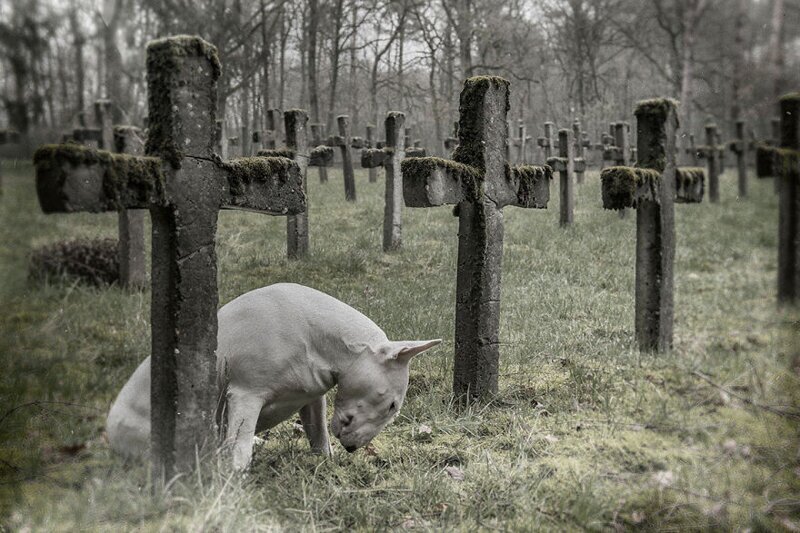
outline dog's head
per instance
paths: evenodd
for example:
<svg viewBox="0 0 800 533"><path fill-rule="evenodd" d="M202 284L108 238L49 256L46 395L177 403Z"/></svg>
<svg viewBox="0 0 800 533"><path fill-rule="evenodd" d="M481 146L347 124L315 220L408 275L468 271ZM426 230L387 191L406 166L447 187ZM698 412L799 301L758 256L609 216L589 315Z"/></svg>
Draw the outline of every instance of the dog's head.
<svg viewBox="0 0 800 533"><path fill-rule="evenodd" d="M407 391L409 375L409 362L415 356L439 344L441 339L427 341L387 341L376 350L364 354L345 372L339 376L332 423L332 432L349 453L366 445L387 425L396 417L403 403Z"/></svg>

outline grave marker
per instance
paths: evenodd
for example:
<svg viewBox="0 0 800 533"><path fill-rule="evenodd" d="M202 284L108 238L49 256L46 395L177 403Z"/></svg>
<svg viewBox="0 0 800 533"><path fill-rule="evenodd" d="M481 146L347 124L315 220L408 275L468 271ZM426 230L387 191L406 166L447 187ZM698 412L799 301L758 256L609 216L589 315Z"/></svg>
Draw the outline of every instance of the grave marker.
<svg viewBox="0 0 800 533"><path fill-rule="evenodd" d="M506 115L509 103L509 81L498 77L481 76L466 80L460 98L459 144L453 155L453 161L432 157L406 159L401 163L405 204L409 207L431 207L455 204L459 220L459 239L456 296L455 351L453 387L454 393L462 402L493 396L497 391L499 359L499 320L501 269L503 245L503 207L511 205L529 208L547 208L552 170L545 166L509 166L503 156L507 143Z"/></svg>
<svg viewBox="0 0 800 533"><path fill-rule="evenodd" d="M326 146L319 146L309 150L307 128L308 116L305 110L296 109L284 111L284 128L286 140L286 147L282 149L268 150L260 150L257 155L261 157L284 157L293 160L298 166L302 182L302 191L307 194L307 167L312 166L324 167L333 165L333 148ZM289 259L298 259L308 255L309 247L309 226L308 221L309 207L307 204L304 212L287 216L287 255Z"/></svg>
<svg viewBox="0 0 800 533"><path fill-rule="evenodd" d="M454 150L458 144L458 121L453 121L453 132L451 137L447 137L444 141L445 150L448 154Z"/></svg>
<svg viewBox="0 0 800 533"><path fill-rule="evenodd" d="M385 121L385 139L384 148L368 149L363 150L361 156L361 166L367 168L376 168L382 165L385 169L385 200L383 230L383 250L387 252L399 249L402 243L402 214L403 192L403 176L401 170L401 161L406 157L404 132L405 114L398 112L388 112Z"/></svg>
<svg viewBox="0 0 800 533"><path fill-rule="evenodd" d="M745 139L745 125L743 120L740 119L735 122L736 139L730 143L729 148L735 154L737 159L738 179L738 191L739 197L743 198L747 196L748 189L747 178L747 161L749 150L749 144Z"/></svg>
<svg viewBox="0 0 800 533"><path fill-rule="evenodd" d="M759 146L757 153L757 172L759 177L773 175L779 182L779 208L777 296L779 303L797 305L800 301L800 93L791 93L780 98L779 102L781 114L780 143L779 147Z"/></svg>
<svg viewBox="0 0 800 533"><path fill-rule="evenodd" d="M552 150L554 146L554 141L553 134L555 125L551 122L545 122L544 127L544 136L537 138L537 145L543 149L544 153L544 160L546 161L550 159L552 155Z"/></svg>
<svg viewBox="0 0 800 533"><path fill-rule="evenodd" d="M218 79L221 69L215 47L197 37L179 36L150 42L147 47L148 97L150 124L144 157L112 153L74 145L47 145L39 148L34 157L37 192L44 213L101 212L128 209L150 209L153 228L151 326L152 330L151 391L151 424L153 477L163 483L177 472L190 470L212 434L218 395L216 382L217 290L215 239L218 211L222 208L251 210L276 215L298 214L306 207L297 163L284 158L244 158L223 162L213 154Z"/></svg>
<svg viewBox="0 0 800 533"><path fill-rule="evenodd" d="M709 201L712 203L718 203L720 198L719 183L719 150L716 144L717 138L717 128L716 124L710 123L705 125L706 141L707 144L698 148L698 152L699 156L707 160L709 192Z"/></svg>
<svg viewBox="0 0 800 533"><path fill-rule="evenodd" d="M356 201L356 189L352 159L351 149L352 141L348 115L341 115L336 118L340 135L329 137L326 143L328 146L341 148L343 170L345 193L345 199L348 201Z"/></svg>
<svg viewBox="0 0 800 533"><path fill-rule="evenodd" d="M18 144L20 140L20 136L18 132L14 130L7 129L5 130L0 130L0 145L11 144ZM3 191L2 169L0 164L0 195L2 195Z"/></svg>
<svg viewBox="0 0 800 533"><path fill-rule="evenodd" d="M674 201L695 203L702 200L702 169L676 169L676 131L678 124L676 102L666 99L640 101L636 107L638 151L639 157L637 167L619 166L607 168L601 173L603 206L607 209L635 208L637 213L636 265L635 286L635 323L636 337L640 350L664 352L672 348L673 336L673 267L675 251Z"/></svg>
<svg viewBox="0 0 800 533"><path fill-rule="evenodd" d="M518 137L512 140L517 149L517 163L522 164L527 161L527 144L531 137L527 133L527 129L524 121L520 119L518 122Z"/></svg>
<svg viewBox="0 0 800 533"><path fill-rule="evenodd" d="M574 174L579 168L582 173L585 169L585 159L574 157L574 144L571 130L563 129L558 132L558 140L559 156L548 159L547 164L555 171L559 171L560 191L560 227L570 226L574 221L574 212L575 190Z"/></svg>
<svg viewBox="0 0 800 533"><path fill-rule="evenodd" d="M316 147L322 146L324 145L325 129L325 125L318 123L312 123L310 125L312 137L312 145ZM318 169L319 171L319 175L320 183L327 183L328 179L327 170L327 165L320 165Z"/></svg>
<svg viewBox="0 0 800 533"><path fill-rule="evenodd" d="M118 213L118 232L119 278L122 286L132 289L141 289L147 286L146 257L144 226L145 209L129 209L119 208ZM144 140L140 129L132 126L113 126L114 152L136 156L142 156L144 152Z"/></svg>
<svg viewBox="0 0 800 533"><path fill-rule="evenodd" d="M376 139L374 135L375 125L366 125L366 148L373 148ZM371 184L377 182L377 171L375 167L368 167L368 180Z"/></svg>
<svg viewBox="0 0 800 533"><path fill-rule="evenodd" d="M586 133L581 131L581 123L578 119L574 119L572 126L574 143L574 155L576 163L575 174L577 183L582 185L583 181L584 173L588 165L584 153L584 148L590 148L591 144ZM578 161L583 161L583 163L579 165Z"/></svg>

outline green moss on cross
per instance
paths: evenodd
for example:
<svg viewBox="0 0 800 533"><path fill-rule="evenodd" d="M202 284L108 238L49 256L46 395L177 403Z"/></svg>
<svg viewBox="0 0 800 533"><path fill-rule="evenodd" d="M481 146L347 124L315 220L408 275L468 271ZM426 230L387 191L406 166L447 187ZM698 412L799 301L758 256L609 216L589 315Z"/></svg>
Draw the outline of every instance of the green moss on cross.
<svg viewBox="0 0 800 533"><path fill-rule="evenodd" d="M484 150L482 133L484 114L481 108L484 101L484 96L490 88L505 87L507 92L510 83L503 78L492 76L478 76L467 79L464 83L464 87L461 93L459 111L460 116L459 125L459 144L453 153L453 159L459 162L477 169L481 172L485 172ZM509 109L509 102L506 98L506 114Z"/></svg>
<svg viewBox="0 0 800 533"><path fill-rule="evenodd" d="M211 66L213 80L218 79L221 73L221 66L216 48L197 36L180 35L180 36L151 41L147 47L147 54L149 129L145 150L148 155L163 157L174 168L179 168L183 154L175 142L175 133L177 125L175 121L176 115L171 105L173 87L172 82L175 78L175 73L180 67L178 58L202 56L208 60ZM209 94L211 110L216 112L216 88Z"/></svg>
<svg viewBox="0 0 800 533"><path fill-rule="evenodd" d="M281 157L246 157L232 160L228 162L221 163L222 168L228 171L227 176L231 194L234 195L241 195L245 194L247 185L261 181L267 176L286 175L290 169L295 164L292 159Z"/></svg>

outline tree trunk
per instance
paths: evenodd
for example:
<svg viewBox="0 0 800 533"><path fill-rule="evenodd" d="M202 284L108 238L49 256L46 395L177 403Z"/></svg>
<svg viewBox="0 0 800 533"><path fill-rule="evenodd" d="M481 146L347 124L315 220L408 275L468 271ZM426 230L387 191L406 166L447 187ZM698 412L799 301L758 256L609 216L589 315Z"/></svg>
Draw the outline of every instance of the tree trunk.
<svg viewBox="0 0 800 533"><path fill-rule="evenodd" d="M122 60L117 45L117 35L120 21L125 7L124 0L106 0L104 4L102 21L103 27L102 31L105 80L104 78L105 92L104 96L112 101L112 119L114 123L122 122L122 113L123 99L121 83L122 77Z"/></svg>
<svg viewBox="0 0 800 533"><path fill-rule="evenodd" d="M331 81L329 87L329 95L327 119L328 131L332 131L335 115L336 96L338 84L339 67L341 52L341 31L343 24L343 0L336 0L333 15L334 28L331 45L330 58ZM355 120L352 128L356 127Z"/></svg>
<svg viewBox="0 0 800 533"><path fill-rule="evenodd" d="M308 59L307 63L308 77L309 102L312 120L319 123L319 98L317 76L317 35L319 19L318 4L318 0L309 0L308 35Z"/></svg>
<svg viewBox="0 0 800 533"><path fill-rule="evenodd" d="M69 15L71 30L73 37L73 43L75 50L75 66L76 88L76 99L74 112L81 112L85 107L85 71L84 56L83 52L85 43L85 38L83 34L77 18L77 12L74 8Z"/></svg>
<svg viewBox="0 0 800 533"><path fill-rule="evenodd" d="M785 15L784 0L773 0L773 5L771 19L771 27L769 48L770 56L770 66L772 71L773 81L773 96L776 101L782 95L784 91L783 85L784 81L784 27L783 23Z"/></svg>

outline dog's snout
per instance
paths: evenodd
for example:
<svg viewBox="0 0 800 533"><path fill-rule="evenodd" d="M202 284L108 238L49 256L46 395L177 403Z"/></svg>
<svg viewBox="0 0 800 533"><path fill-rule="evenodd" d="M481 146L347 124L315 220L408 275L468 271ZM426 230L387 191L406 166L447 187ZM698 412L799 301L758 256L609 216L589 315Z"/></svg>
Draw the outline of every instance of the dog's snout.
<svg viewBox="0 0 800 533"><path fill-rule="evenodd" d="M342 420L342 426L345 427L349 426L352 423L354 416L353 414L347 414Z"/></svg>
<svg viewBox="0 0 800 533"><path fill-rule="evenodd" d="M348 453L352 453L356 451L358 447L354 445L349 445L351 446L346 446L345 448Z"/></svg>

